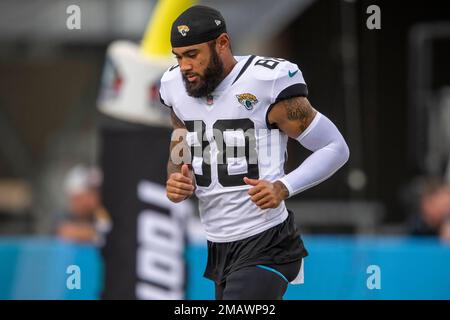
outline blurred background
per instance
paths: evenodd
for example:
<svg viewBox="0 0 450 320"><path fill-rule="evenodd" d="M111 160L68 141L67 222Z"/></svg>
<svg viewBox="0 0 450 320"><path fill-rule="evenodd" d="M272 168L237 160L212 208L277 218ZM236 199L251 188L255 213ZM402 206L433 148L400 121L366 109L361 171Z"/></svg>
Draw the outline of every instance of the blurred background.
<svg viewBox="0 0 450 320"><path fill-rule="evenodd" d="M0 299L213 299L213 285L201 277L206 260L206 248L195 202L174 206L164 200L165 169L170 131L167 113L159 103L158 92L159 78L167 67L176 62L163 46L148 48L161 38L168 40L167 28L178 14L154 0L26 1L1 0L0 5ZM226 20L235 56L252 54L284 58L298 64L306 80L312 105L335 122L348 142L351 152L350 161L329 180L288 200L310 253L305 263L305 285L288 288L287 299L450 299L450 207L450 15L446 1L417 2L349 0L264 0L230 1L207 0L197 2L220 10ZM297 167L309 154L294 141L289 141L287 171ZM81 288L68 288L69 265L80 266ZM378 266L381 273L381 286L371 288L369 266ZM68 21L76 11L71 4L79 8L81 29L70 29ZM187 1L175 8L187 7L195 1Z"/></svg>

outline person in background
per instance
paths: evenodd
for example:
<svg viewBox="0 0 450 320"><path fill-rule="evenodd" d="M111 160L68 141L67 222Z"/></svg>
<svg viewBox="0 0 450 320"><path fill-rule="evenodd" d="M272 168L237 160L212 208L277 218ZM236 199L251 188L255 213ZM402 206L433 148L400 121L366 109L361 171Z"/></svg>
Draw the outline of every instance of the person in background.
<svg viewBox="0 0 450 320"><path fill-rule="evenodd" d="M77 242L89 242L100 246L104 244L104 236L111 228L111 223L109 215L101 204L100 189L102 181L102 173L98 168L81 165L77 165L70 170L67 174L64 183L64 190L67 200L67 210L60 218L57 224L56 229L57 236L62 239Z"/></svg>
<svg viewBox="0 0 450 320"><path fill-rule="evenodd" d="M438 236L441 240L450 241L450 186L441 177L426 177L418 179L413 185L414 191L416 195L415 208L414 213L411 217L409 223L410 234L417 236Z"/></svg>

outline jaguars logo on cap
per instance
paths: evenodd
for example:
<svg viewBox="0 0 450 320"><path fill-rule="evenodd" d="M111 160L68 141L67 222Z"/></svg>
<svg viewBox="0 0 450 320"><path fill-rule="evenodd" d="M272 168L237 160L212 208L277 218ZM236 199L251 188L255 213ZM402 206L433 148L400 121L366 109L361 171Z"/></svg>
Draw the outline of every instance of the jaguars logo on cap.
<svg viewBox="0 0 450 320"><path fill-rule="evenodd" d="M240 94L236 95L236 99L237 98L239 103L244 106L247 110L252 110L254 105L258 102L256 96L250 93L242 93L244 94Z"/></svg>
<svg viewBox="0 0 450 320"><path fill-rule="evenodd" d="M183 37L187 35L187 32L191 31L190 30L188 26L186 25L181 25L177 26L178 31Z"/></svg>

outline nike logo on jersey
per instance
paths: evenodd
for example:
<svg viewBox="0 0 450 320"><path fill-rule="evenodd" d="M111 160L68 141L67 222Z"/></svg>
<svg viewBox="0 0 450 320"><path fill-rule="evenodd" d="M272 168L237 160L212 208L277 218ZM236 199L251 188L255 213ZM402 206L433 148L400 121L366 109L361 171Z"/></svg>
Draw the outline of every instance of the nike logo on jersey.
<svg viewBox="0 0 450 320"><path fill-rule="evenodd" d="M291 72L290 70L288 71L289 77L291 77L295 76L295 73L296 75L299 70L297 70L293 72Z"/></svg>

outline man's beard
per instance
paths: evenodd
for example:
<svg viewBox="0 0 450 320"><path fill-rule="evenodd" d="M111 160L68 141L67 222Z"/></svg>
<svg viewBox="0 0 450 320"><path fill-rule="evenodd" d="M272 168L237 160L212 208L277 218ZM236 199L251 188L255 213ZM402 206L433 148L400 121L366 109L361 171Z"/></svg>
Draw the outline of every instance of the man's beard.
<svg viewBox="0 0 450 320"><path fill-rule="evenodd" d="M223 79L224 68L222 62L215 49L210 47L211 53L210 61L205 71L203 76L195 74L198 78L198 80L194 82L189 82L186 75L182 73L182 76L185 86L188 95L197 98L206 96L213 92Z"/></svg>

